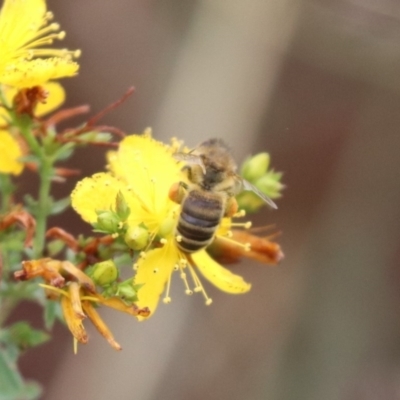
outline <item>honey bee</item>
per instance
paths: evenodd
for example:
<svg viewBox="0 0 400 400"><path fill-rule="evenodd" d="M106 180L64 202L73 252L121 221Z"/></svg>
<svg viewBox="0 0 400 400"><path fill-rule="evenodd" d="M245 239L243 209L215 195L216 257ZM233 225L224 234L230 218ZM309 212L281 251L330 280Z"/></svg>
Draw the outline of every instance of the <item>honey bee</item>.
<svg viewBox="0 0 400 400"><path fill-rule="evenodd" d="M182 205L175 233L176 243L179 249L186 253L193 253L208 246L213 241L216 230L223 217L232 217L237 211L238 207L235 197L241 190L252 190L272 208L277 208L274 202L250 183L236 174L237 166L226 144L220 139L209 139L188 153L178 153L174 155L175 159L187 163L181 170L186 174L188 183L180 181L172 186L169 192L170 199Z"/></svg>

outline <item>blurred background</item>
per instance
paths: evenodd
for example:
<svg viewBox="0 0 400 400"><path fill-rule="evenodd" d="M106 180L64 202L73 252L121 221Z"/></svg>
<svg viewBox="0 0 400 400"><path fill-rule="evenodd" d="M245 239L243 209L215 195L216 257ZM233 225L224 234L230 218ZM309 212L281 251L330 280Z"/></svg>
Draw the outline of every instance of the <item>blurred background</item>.
<svg viewBox="0 0 400 400"><path fill-rule="evenodd" d="M52 342L27 354L21 362L26 375L45 384L45 400L96 399L176 400L180 399L237 400L323 400L400 399L400 134L400 6L397 0L247 0L96 0L74 1L49 0L47 4L68 34L63 46L82 49L80 76L65 82L69 107L89 103L94 114L120 97L133 84L137 93L102 121L134 134L152 125L156 139L166 140L175 135L192 147L208 137L221 137L230 144L238 161L255 152L270 151L275 169L284 172L285 191L276 211L265 210L257 218L257 224L274 224L283 234L279 239L286 257L277 268L244 261L233 269L254 285L245 296L230 296L207 285L214 304L206 308L200 296L185 297L179 278L173 284L173 303L160 306L153 318L140 324L118 313L102 313L124 351L117 353L92 329L89 345L80 347L77 355L73 355L71 335L60 325ZM72 162L85 176L104 169L104 149L85 149ZM75 233L89 230L72 211L66 218L52 220ZM70 193L77 180L72 180L58 189L60 196Z"/></svg>

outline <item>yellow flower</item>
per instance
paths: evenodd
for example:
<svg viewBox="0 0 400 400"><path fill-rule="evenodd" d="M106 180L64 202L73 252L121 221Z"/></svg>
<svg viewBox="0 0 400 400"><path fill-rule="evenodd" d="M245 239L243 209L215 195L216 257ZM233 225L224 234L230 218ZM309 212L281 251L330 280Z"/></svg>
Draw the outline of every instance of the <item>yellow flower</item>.
<svg viewBox="0 0 400 400"><path fill-rule="evenodd" d="M245 293L252 287L240 277L224 268L210 257L204 249L189 256L180 251L175 242L175 228L181 207L169 199L168 192L173 184L182 180L181 165L173 158L174 146L167 146L151 138L149 130L142 136L133 135L125 138L120 144L119 150L108 155L110 173L99 173L78 183L71 196L73 208L88 222L94 224L97 219L96 211L105 210L115 210L115 202L118 191L122 193L131 211L126 222L128 227L140 225L145 226L150 233L151 243L146 251L142 251L134 267L136 271L135 284L143 284L139 291L139 307L148 306L152 315L158 304L160 296L165 292L163 301L167 303L171 301L169 293L172 273L176 270L185 284L185 293L201 292L204 296L206 304L211 304L211 300L206 293L196 272L198 270L212 283L220 289L229 293ZM229 221L224 222L229 225Z"/></svg>
<svg viewBox="0 0 400 400"><path fill-rule="evenodd" d="M73 76L77 73L79 65L72 61L73 57L79 56L80 52L63 49L56 49L49 47L44 47L52 44L55 39L61 39L65 38L65 32L59 31L60 27L58 23L49 23L53 16L46 8L45 0L5 0L0 13L0 83L23 88L41 85L50 80Z"/></svg>

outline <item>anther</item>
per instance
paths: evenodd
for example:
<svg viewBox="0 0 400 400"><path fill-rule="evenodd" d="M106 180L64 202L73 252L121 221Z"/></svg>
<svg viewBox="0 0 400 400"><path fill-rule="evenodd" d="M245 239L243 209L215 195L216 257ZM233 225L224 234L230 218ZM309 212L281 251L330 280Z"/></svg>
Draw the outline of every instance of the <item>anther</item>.
<svg viewBox="0 0 400 400"><path fill-rule="evenodd" d="M171 303L172 300L171 297L167 296L168 297L164 297L163 302L164 304L168 304Z"/></svg>
<svg viewBox="0 0 400 400"><path fill-rule="evenodd" d="M193 291L189 289L186 289L185 292L186 295L193 295Z"/></svg>
<svg viewBox="0 0 400 400"><path fill-rule="evenodd" d="M207 298L205 302L206 305L208 306L212 304L212 299L211 298Z"/></svg>
<svg viewBox="0 0 400 400"><path fill-rule="evenodd" d="M60 24L56 23L53 23L48 26L48 27L50 30L57 31L60 29Z"/></svg>

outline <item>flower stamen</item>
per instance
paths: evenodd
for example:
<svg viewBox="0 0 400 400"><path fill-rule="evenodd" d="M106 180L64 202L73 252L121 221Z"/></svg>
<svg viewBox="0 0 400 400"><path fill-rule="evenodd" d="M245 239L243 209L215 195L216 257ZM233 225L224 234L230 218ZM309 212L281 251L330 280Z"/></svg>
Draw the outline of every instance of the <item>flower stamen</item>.
<svg viewBox="0 0 400 400"><path fill-rule="evenodd" d="M232 232L230 230L230 235L226 236L218 236L218 239L223 240L234 245L242 248L246 251L250 251L251 249L251 244L249 243L242 243L232 239L228 236L232 236Z"/></svg>
<svg viewBox="0 0 400 400"><path fill-rule="evenodd" d="M189 270L195 285L194 290L194 292L199 293L200 291L203 295L205 299L205 303L206 305L210 305L212 303L212 299L208 296L200 280L193 267L189 264L188 267Z"/></svg>
<svg viewBox="0 0 400 400"><path fill-rule="evenodd" d="M164 304L169 304L172 300L170 296L170 294L171 278L172 274L171 274L168 279L167 283L167 287L164 299L163 300Z"/></svg>
<svg viewBox="0 0 400 400"><path fill-rule="evenodd" d="M250 221L246 221L248 222L236 223L230 223L231 228L232 227L235 227L247 229L250 229L252 225L252 222Z"/></svg>

